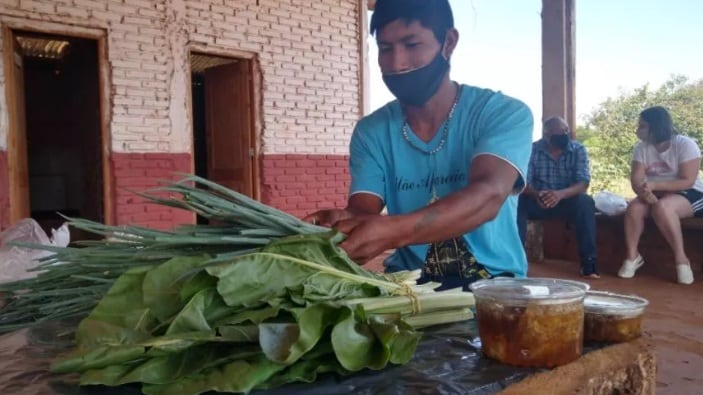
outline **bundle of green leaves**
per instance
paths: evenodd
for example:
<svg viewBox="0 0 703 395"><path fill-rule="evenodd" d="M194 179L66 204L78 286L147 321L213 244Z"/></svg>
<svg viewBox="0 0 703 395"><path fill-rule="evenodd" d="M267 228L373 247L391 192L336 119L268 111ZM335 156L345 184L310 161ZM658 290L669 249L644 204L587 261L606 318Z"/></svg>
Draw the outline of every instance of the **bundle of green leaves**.
<svg viewBox="0 0 703 395"><path fill-rule="evenodd" d="M432 324L442 323L435 314L442 314L446 321L461 321L472 317L473 294L459 292L434 292L421 287L412 287L359 267L337 246L343 235L329 232L282 238L255 252L213 263L210 256L175 257L160 265L134 268L121 275L90 315L81 322L76 333L77 348L51 367L54 372L81 372L81 385L99 384L113 386L129 383L142 383L142 392L152 395L170 394L191 395L212 390L235 393L278 386L295 381L312 382L322 372L346 374L364 369L381 369L390 364L403 364L411 359L421 335L407 321L412 319L418 327L427 326L417 318L426 315Z"/></svg>

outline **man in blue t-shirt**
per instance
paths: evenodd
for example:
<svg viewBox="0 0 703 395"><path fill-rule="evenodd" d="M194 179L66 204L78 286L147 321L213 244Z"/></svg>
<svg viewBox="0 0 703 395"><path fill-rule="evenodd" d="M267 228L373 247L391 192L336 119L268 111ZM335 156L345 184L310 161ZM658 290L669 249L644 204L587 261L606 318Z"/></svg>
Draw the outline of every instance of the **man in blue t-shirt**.
<svg viewBox="0 0 703 395"><path fill-rule="evenodd" d="M378 60L385 84L397 99L360 120L354 131L350 146L351 191L346 209L322 210L305 218L336 228L348 236L341 245L354 260L362 263L390 249L397 249L384 263L388 272L422 268L422 281L441 281L444 288L462 286L466 289L472 281L499 275L525 277L527 265L516 224L517 196L524 186L530 151L533 124L531 112L523 103L498 92L455 83L449 79L449 61L459 39L448 0L377 0L371 22L371 33L375 34L379 50ZM389 215L380 215L385 206Z"/></svg>
<svg viewBox="0 0 703 395"><path fill-rule="evenodd" d="M546 219L559 218L568 220L575 226L581 262L581 274L586 277L599 278L596 261L597 257L596 240L595 207L594 200L586 193L590 180L589 163L586 149L582 144L571 139L566 121L560 117L551 117L543 123L543 138L533 144L527 179L527 185L519 199L518 226L524 244L527 219Z"/></svg>

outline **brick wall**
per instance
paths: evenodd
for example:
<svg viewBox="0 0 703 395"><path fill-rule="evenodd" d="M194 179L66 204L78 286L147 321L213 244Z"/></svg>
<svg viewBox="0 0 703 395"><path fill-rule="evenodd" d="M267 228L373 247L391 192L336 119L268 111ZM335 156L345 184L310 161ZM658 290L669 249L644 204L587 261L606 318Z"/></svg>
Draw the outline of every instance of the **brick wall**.
<svg viewBox="0 0 703 395"><path fill-rule="evenodd" d="M190 156L186 154L136 154L116 153L111 156L111 164L114 172L115 192L116 196L115 213L116 223L123 224L138 224L152 228L161 229L169 229L178 224L193 223L194 215L187 211L149 203L143 198L132 192L142 192L155 186L162 185L162 181L180 179L173 173L189 173L191 166ZM163 194L156 194L165 197L167 196Z"/></svg>
<svg viewBox="0 0 703 395"><path fill-rule="evenodd" d="M281 155L301 155L303 159L292 162L303 164L310 154L319 157L336 156L331 161L342 173L347 165L348 143L354 123L361 115L360 92L359 12L363 2L356 0L0 0L0 23L10 27L55 33L105 35L110 146L113 154L159 154L190 155L192 148L192 130L189 103L189 50L255 58L260 76L260 95L257 125L260 163L277 162ZM297 196L307 194L306 171L289 173L285 186L276 186L276 166L264 167L260 170L264 201L284 209L298 211L308 209L283 198L280 191ZM117 220L145 223L169 221L145 213L121 215L119 210L130 211L134 208L121 208L127 200L115 191ZM333 188L328 180L316 189L325 202L338 202L346 181L342 180ZM7 114L0 110L0 150L7 146ZM116 185L122 185L122 169L116 166L123 160L118 156L112 159ZM4 91L4 72L0 63L0 91ZM5 95L0 93L0 109L6 108Z"/></svg>
<svg viewBox="0 0 703 395"><path fill-rule="evenodd" d="M294 215L301 217L319 209L345 207L349 188L348 156L338 155L266 155L263 160L262 200L276 207L289 212Z"/></svg>
<svg viewBox="0 0 703 395"><path fill-rule="evenodd" d="M3 0L0 4L0 21L31 21L30 26L40 29L44 26L79 26L100 29L106 31L112 100L111 118L112 150L119 152L191 152L191 126L188 111L188 47L209 50L216 52L246 53L258 57L262 76L262 112L261 116L263 153L345 154L353 123L361 114L359 103L359 65L358 0L35 0ZM1 149L4 145L6 130L1 130Z"/></svg>

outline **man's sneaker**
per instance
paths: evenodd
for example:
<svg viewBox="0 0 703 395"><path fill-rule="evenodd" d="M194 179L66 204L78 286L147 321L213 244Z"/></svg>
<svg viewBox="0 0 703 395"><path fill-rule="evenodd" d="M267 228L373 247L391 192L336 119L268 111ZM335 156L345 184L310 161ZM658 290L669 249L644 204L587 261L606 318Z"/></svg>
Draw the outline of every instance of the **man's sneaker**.
<svg viewBox="0 0 703 395"><path fill-rule="evenodd" d="M639 253L636 258L631 260L627 259L624 261L619 271L618 272L618 276L622 278L630 278L634 277L635 273L644 263L643 259Z"/></svg>
<svg viewBox="0 0 703 395"><path fill-rule="evenodd" d="M601 277L598 273L594 271L589 273L585 272L582 268L580 271L581 276L585 278L596 279L600 279Z"/></svg>
<svg viewBox="0 0 703 395"><path fill-rule="evenodd" d="M598 279L596 278L601 278L597 271L596 266L596 259L593 258L582 261L580 272L580 274L584 277Z"/></svg>
<svg viewBox="0 0 703 395"><path fill-rule="evenodd" d="M694 279L691 268L689 263L684 263L682 264L677 264L676 267L677 275L677 279L678 283L687 285L693 283Z"/></svg>

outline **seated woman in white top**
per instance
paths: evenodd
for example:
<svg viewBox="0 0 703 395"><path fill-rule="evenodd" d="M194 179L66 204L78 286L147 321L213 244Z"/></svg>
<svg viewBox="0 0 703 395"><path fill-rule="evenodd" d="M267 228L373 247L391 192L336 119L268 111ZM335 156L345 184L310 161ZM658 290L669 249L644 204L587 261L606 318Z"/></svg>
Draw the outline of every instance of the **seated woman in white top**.
<svg viewBox="0 0 703 395"><path fill-rule="evenodd" d="M692 284L693 276L688 258L685 254L680 219L695 216L703 216L703 183L698 175L701 163L701 151L695 141L688 137L676 133L671 116L665 108L657 106L641 111L636 135L641 141L635 145L631 167L631 185L638 198L631 201L625 214L626 258L618 274L621 278L632 278L636 270L645 263L637 249L639 240L644 228L645 219L649 214L674 252L678 283Z"/></svg>

